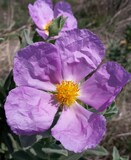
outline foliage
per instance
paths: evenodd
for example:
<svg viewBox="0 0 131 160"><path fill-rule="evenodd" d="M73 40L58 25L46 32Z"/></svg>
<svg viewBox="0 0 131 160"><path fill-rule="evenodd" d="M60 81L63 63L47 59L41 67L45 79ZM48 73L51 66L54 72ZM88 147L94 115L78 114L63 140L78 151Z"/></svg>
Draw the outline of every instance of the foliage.
<svg viewBox="0 0 131 160"><path fill-rule="evenodd" d="M67 18L65 18L62 16L59 17L54 20L53 21L49 28L49 37L55 36L59 35L58 34L61 30L62 29Z"/></svg>
<svg viewBox="0 0 131 160"><path fill-rule="evenodd" d="M131 72L131 57L130 59L131 55L131 26L128 26L126 29L124 34L125 38L123 40L119 41L112 41L109 45L107 52L108 53L107 55L107 59L111 60L116 61L119 63L130 72Z"/></svg>
<svg viewBox="0 0 131 160"><path fill-rule="evenodd" d="M126 156L121 157L119 153L119 152L115 146L113 148L113 153L112 154L113 160L129 160L129 158L130 157Z"/></svg>
<svg viewBox="0 0 131 160"><path fill-rule="evenodd" d="M115 102L113 102L107 109L103 114L106 118L106 119L110 119L114 117L118 112L118 109Z"/></svg>

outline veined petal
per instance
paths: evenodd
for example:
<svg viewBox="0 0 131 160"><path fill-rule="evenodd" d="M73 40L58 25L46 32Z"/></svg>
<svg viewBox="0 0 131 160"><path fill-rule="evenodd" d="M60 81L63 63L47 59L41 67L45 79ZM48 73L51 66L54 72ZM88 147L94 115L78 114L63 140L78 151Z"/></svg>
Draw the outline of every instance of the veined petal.
<svg viewBox="0 0 131 160"><path fill-rule="evenodd" d="M35 5L30 4L28 5L29 13L34 22L37 26L39 29L43 30L45 25L49 23L54 17L53 12L53 11L50 7L48 2L47 4L45 0L45 2L42 0L36 0L34 4Z"/></svg>
<svg viewBox="0 0 131 160"><path fill-rule="evenodd" d="M88 148L92 148L96 146L99 143L103 136L105 132L106 128L105 119L102 115L98 115L94 113L88 111L84 108L78 104L76 103L75 105L70 108L66 108L68 109L62 111L61 115L57 123L52 129L52 136L59 141L60 141L65 148L71 151L77 152L81 152L87 149Z"/></svg>
<svg viewBox="0 0 131 160"><path fill-rule="evenodd" d="M104 57L105 53L105 51L103 45L96 35L95 35L91 32L85 29L82 30L76 29L69 31L63 33L61 37L56 41L56 45L60 53L62 61L63 75L64 79L67 80L79 81L81 80L90 73L98 67Z"/></svg>
<svg viewBox="0 0 131 160"><path fill-rule="evenodd" d="M37 88L37 89L50 90L52 91L55 90L55 84L56 84L60 83L62 78L61 75L61 62L58 51L57 50L54 45L47 43L42 42L38 42L28 46L25 48L20 50L16 56L15 55L14 63L14 67L13 71L14 73L14 79L16 83L17 86L29 86Z"/></svg>
<svg viewBox="0 0 131 160"><path fill-rule="evenodd" d="M64 26L62 30L63 31L71 30L72 29L77 28L77 21L73 14L73 12L72 12L70 4L66 2L64 2L60 1L62 2L57 2L54 8L54 17L57 17L63 15L61 16L67 17L67 19Z"/></svg>
<svg viewBox="0 0 131 160"><path fill-rule="evenodd" d="M115 62L108 62L104 64L93 74L93 76L86 81L81 85L80 91L81 93L79 99L99 111L103 111L105 109L110 105L117 95L121 90L126 83L130 80L131 80L131 74L128 73L125 69Z"/></svg>
<svg viewBox="0 0 131 160"><path fill-rule="evenodd" d="M4 105L7 121L13 132L20 135L29 135L39 133L44 131L48 129L51 125L53 121L55 115L57 111L58 107L57 103L54 101L52 95L39 90L28 87L25 87L21 86L23 87L18 87L14 89L11 91L10 92L6 100L5 107Z"/></svg>

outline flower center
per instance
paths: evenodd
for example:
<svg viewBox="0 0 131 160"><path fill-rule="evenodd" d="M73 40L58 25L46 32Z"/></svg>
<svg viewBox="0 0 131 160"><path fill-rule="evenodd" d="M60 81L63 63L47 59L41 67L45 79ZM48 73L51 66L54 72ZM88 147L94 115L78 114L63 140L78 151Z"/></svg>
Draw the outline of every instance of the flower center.
<svg viewBox="0 0 131 160"><path fill-rule="evenodd" d="M50 21L43 27L46 34L48 35L49 33L49 28L52 23L52 21Z"/></svg>
<svg viewBox="0 0 131 160"><path fill-rule="evenodd" d="M62 104L68 106L68 107L74 103L76 99L79 94L79 91L78 84L76 84L72 81L62 81L62 82L61 84L57 84L56 87L56 92L55 96L58 101Z"/></svg>

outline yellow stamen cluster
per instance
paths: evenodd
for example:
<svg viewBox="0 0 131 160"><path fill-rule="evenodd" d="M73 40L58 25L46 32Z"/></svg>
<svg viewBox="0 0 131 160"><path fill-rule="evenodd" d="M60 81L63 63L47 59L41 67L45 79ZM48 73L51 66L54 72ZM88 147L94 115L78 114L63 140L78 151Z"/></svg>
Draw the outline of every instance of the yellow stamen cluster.
<svg viewBox="0 0 131 160"><path fill-rule="evenodd" d="M48 35L49 33L49 28L52 23L52 21L49 22L43 27L46 34Z"/></svg>
<svg viewBox="0 0 131 160"><path fill-rule="evenodd" d="M61 84L57 84L56 87L56 92L55 96L58 101L63 105L69 106L68 107L74 103L76 99L79 94L79 91L78 84L73 83L75 82L69 81L62 81L62 82Z"/></svg>

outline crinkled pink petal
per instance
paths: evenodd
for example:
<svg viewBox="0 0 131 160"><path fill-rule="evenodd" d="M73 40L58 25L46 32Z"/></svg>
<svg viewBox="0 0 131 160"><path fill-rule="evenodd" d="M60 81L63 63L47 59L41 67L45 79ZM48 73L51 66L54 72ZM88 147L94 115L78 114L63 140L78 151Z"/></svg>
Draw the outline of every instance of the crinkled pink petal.
<svg viewBox="0 0 131 160"><path fill-rule="evenodd" d="M102 115L98 115L94 113L88 111L84 108L78 104L77 103L73 106L70 107L72 108L67 108L63 110L59 119L57 123L52 129L52 136L59 141L60 141L63 146L67 149L71 151L77 152L81 152L89 148L92 148L96 146L101 140L105 132L106 128L106 124L105 119Z"/></svg>
<svg viewBox="0 0 131 160"><path fill-rule="evenodd" d="M60 83L62 79L61 72L61 64L60 55L59 55L55 46L51 44L42 42L38 42L26 47L26 48L20 50L15 57L14 62L14 70L13 68L14 75L14 79L16 83L17 86L30 86L38 89L45 90L50 90L52 91L56 89L55 84L56 84Z"/></svg>
<svg viewBox="0 0 131 160"><path fill-rule="evenodd" d="M43 1L49 5L51 9L52 8L53 8L52 0L41 0Z"/></svg>
<svg viewBox="0 0 131 160"><path fill-rule="evenodd" d="M62 27L62 31L65 31L70 30L76 28L77 28L77 21L73 14L70 4L66 2L64 2L60 1L62 2L57 2L54 8L54 17L62 16L66 18L67 17L66 21L63 28Z"/></svg>
<svg viewBox="0 0 131 160"><path fill-rule="evenodd" d="M69 3L64 1L60 1L56 3L54 9L54 15L56 18L59 14L64 13L68 13L73 15L73 13L71 7Z"/></svg>
<svg viewBox="0 0 131 160"><path fill-rule="evenodd" d="M82 30L76 29L62 33L62 37L61 37L57 40L55 45L57 46L58 50L60 53L62 61L62 66L63 76L65 80L73 80L78 82L81 80L90 73L96 69L101 62L104 57L105 53L105 51L103 45L96 35L89 31L85 29Z"/></svg>
<svg viewBox="0 0 131 160"><path fill-rule="evenodd" d="M108 107L113 101L126 83L131 79L131 74L128 73L125 69L115 62L108 62L104 64L93 74L93 76L83 83L80 88L81 93L79 97L78 98L85 103L91 106L97 110L102 111Z"/></svg>
<svg viewBox="0 0 131 160"><path fill-rule="evenodd" d="M29 135L39 133L44 131L48 129L51 125L58 108L58 104L54 101L53 96L54 95L49 94L39 90L28 87L22 86L23 87L18 87L12 90L7 97L6 101L5 106L4 105L7 121L13 132L19 135Z"/></svg>
<svg viewBox="0 0 131 160"><path fill-rule="evenodd" d="M45 25L49 23L49 22L53 20L54 16L54 15L53 11L49 5L49 3L47 3L42 0L36 0L34 4L35 5L30 4L28 5L29 13L32 19L39 29L43 30Z"/></svg>

